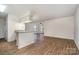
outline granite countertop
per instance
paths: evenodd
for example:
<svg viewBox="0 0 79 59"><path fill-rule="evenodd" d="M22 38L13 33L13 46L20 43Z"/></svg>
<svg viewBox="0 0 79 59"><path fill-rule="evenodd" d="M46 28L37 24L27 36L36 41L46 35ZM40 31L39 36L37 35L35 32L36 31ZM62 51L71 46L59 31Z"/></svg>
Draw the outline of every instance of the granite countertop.
<svg viewBox="0 0 79 59"><path fill-rule="evenodd" d="M14 32L21 33L26 33L33 32L36 33L33 31L29 31L21 30L17 30Z"/></svg>
<svg viewBox="0 0 79 59"><path fill-rule="evenodd" d="M21 30L17 30L14 32L19 33L30 33L30 32L38 34L38 32L33 31L29 31ZM44 33L39 33L42 34Z"/></svg>
<svg viewBox="0 0 79 59"><path fill-rule="evenodd" d="M14 32L25 32L25 30L17 30Z"/></svg>

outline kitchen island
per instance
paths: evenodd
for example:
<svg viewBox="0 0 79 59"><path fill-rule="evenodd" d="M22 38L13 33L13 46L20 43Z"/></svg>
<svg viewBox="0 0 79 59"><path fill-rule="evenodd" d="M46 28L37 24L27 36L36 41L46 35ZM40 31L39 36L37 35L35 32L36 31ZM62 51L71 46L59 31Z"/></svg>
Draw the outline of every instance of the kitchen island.
<svg viewBox="0 0 79 59"><path fill-rule="evenodd" d="M22 30L17 30L16 33L16 38L17 44L16 44L18 47L18 49L25 47L35 42L36 37L35 32L29 32Z"/></svg>

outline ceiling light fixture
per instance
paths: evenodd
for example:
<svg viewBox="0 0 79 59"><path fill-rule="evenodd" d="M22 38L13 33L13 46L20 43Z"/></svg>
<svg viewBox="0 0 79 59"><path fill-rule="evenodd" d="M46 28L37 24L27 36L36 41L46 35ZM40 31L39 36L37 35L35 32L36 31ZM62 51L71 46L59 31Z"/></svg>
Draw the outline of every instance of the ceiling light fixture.
<svg viewBox="0 0 79 59"><path fill-rule="evenodd" d="M0 12L4 12L7 6L5 5L0 5Z"/></svg>

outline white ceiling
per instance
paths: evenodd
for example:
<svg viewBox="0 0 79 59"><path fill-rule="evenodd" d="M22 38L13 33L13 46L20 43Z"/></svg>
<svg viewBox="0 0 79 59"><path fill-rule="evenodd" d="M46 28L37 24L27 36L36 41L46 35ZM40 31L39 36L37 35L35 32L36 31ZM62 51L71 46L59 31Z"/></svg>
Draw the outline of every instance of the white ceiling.
<svg viewBox="0 0 79 59"><path fill-rule="evenodd" d="M25 13L30 10L31 12L32 10L35 11L42 19L51 18L55 18L67 16L71 16L74 15L76 8L77 5L73 4L9 4L11 5L6 5L8 6L6 10L7 13L11 13L16 15L19 16L23 15Z"/></svg>

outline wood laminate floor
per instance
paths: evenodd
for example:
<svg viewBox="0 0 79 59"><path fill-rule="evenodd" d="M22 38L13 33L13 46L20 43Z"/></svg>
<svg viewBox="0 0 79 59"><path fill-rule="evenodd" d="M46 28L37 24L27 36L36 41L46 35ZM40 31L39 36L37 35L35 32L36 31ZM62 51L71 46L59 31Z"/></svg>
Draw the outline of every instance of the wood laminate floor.
<svg viewBox="0 0 79 59"><path fill-rule="evenodd" d="M28 46L21 49L17 49L16 44L16 42L9 42L11 43L4 41L6 40L1 39L3 40L0 40L0 54L3 55L78 55L79 53L79 52L73 40L62 39L52 38L45 37L44 40L38 43L32 44Z"/></svg>

